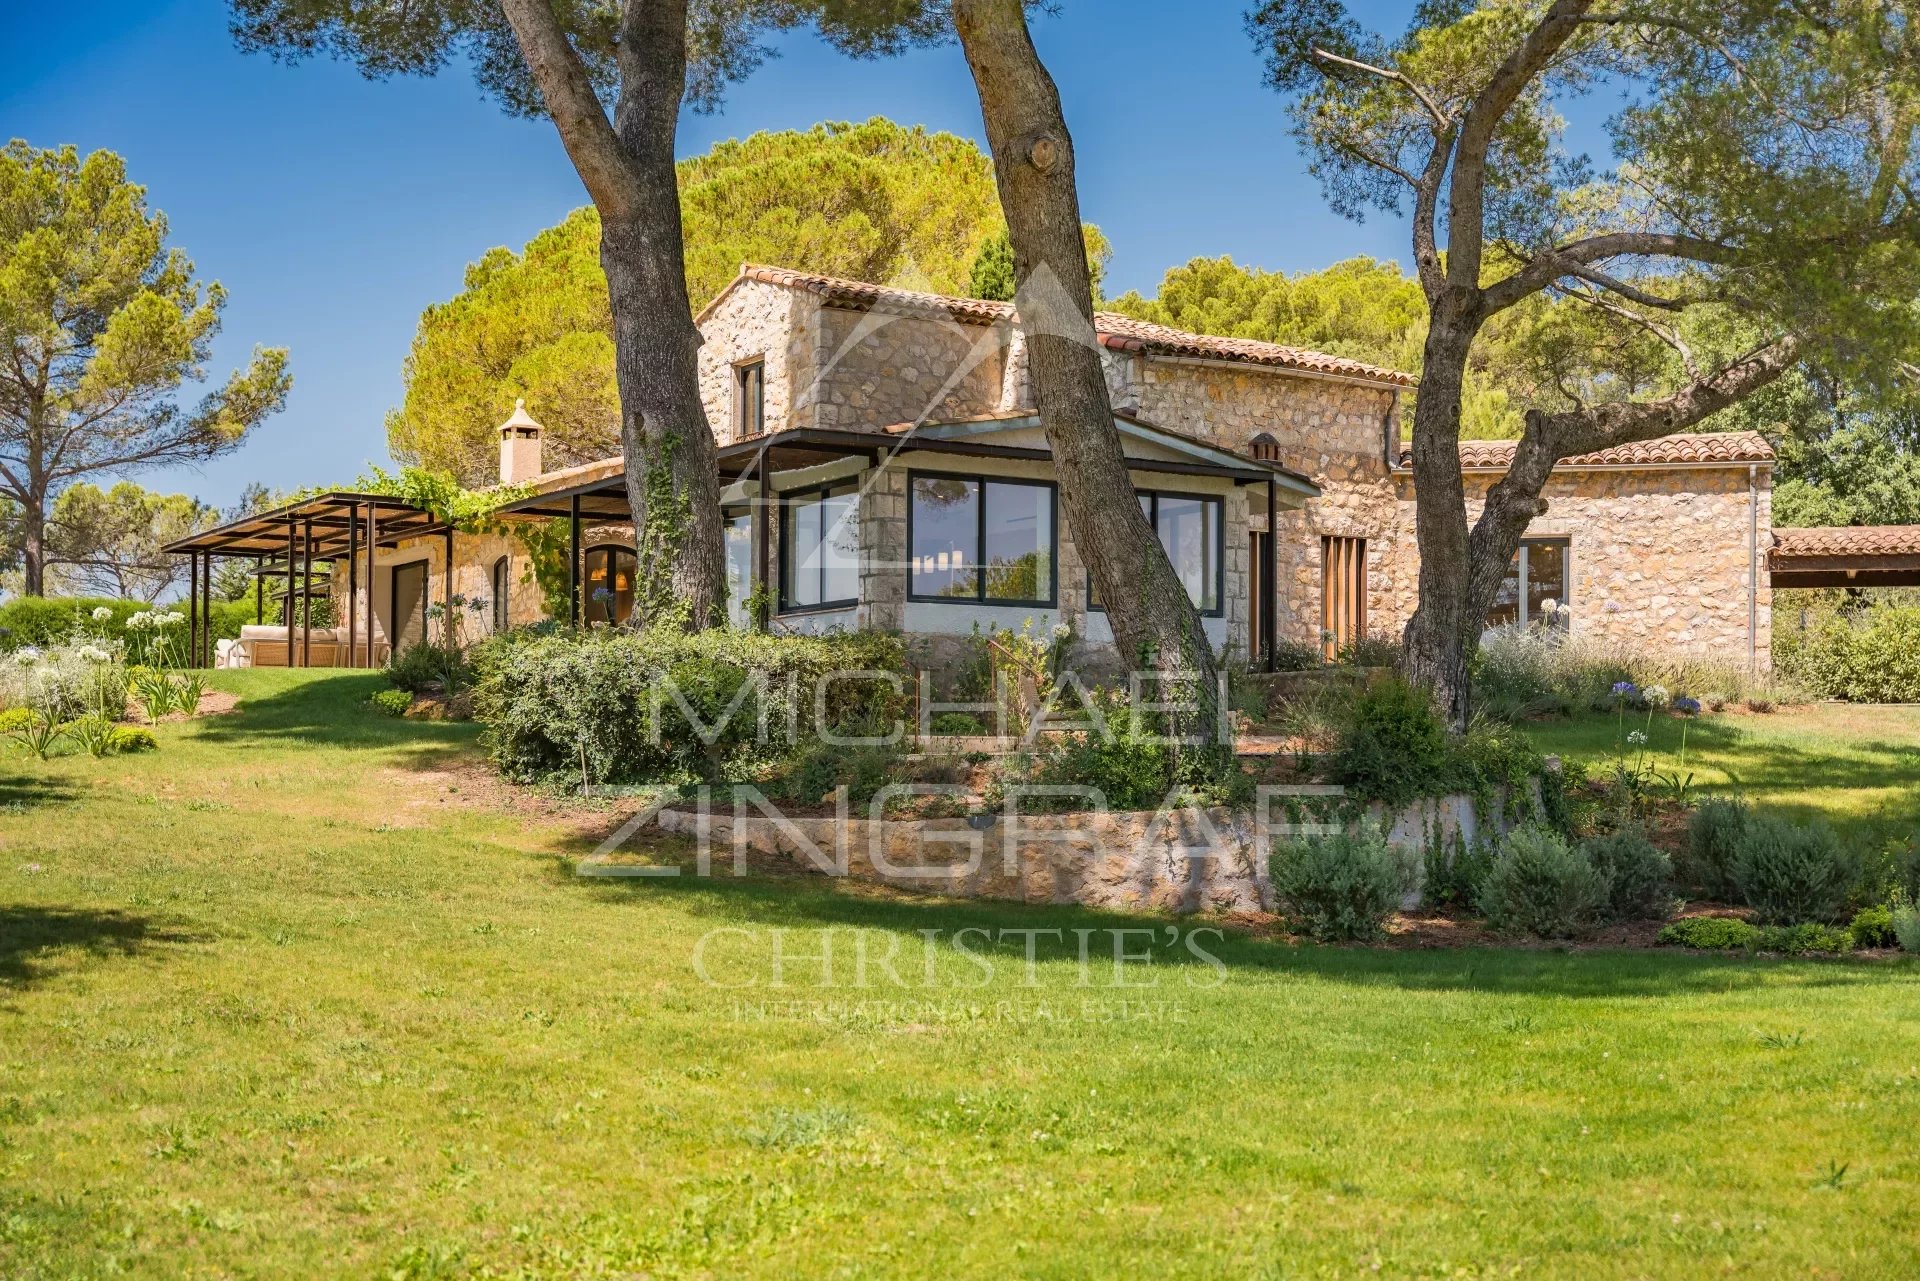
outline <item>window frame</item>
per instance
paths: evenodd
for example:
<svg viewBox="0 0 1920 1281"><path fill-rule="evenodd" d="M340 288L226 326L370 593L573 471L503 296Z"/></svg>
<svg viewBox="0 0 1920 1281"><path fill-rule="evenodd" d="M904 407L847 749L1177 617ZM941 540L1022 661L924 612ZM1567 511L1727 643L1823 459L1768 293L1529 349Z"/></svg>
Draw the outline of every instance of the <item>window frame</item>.
<svg viewBox="0 0 1920 1281"><path fill-rule="evenodd" d="M490 588L493 594L492 609L492 619L495 632L504 631L509 628L509 601L508 596L511 578L511 558L506 554L495 559L489 571Z"/></svg>
<svg viewBox="0 0 1920 1281"><path fill-rule="evenodd" d="M781 616L814 614L855 608L859 605L858 582L854 597L826 600L811 604L798 604L792 600L788 569L793 510L798 502L823 501L836 495L835 490L849 492L855 499L854 512L857 524L862 518L859 502L862 492L860 476L777 492L776 500L779 509L777 559L778 586L776 612ZM817 569L823 594L827 568L824 562ZM856 561L856 577L862 567Z"/></svg>
<svg viewBox="0 0 1920 1281"><path fill-rule="evenodd" d="M1575 585L1575 566L1572 550L1573 538L1569 535L1546 535L1537 537L1523 537L1516 549L1512 565L1516 578L1515 619L1513 623L1497 625L1527 628L1534 624L1529 608L1530 560L1529 549L1535 546L1559 546L1562 550L1564 589L1561 598L1561 613L1565 618L1565 629L1569 634L1572 629L1572 603ZM1483 618L1482 625L1483 631L1496 625Z"/></svg>
<svg viewBox="0 0 1920 1281"><path fill-rule="evenodd" d="M1217 603L1213 608L1203 608L1196 604L1195 608L1202 618L1221 618L1226 616L1225 561L1227 516L1226 495L1173 490L1135 489L1136 496L1151 499L1149 508L1145 513L1158 541L1159 537L1159 499L1163 497L1217 503L1219 515L1215 523L1214 550L1215 571L1213 592ZM1092 600L1093 582L1089 571L1085 589L1088 612L1106 613L1105 607Z"/></svg>
<svg viewBox="0 0 1920 1281"><path fill-rule="evenodd" d="M765 355L733 363L733 427L735 440L750 439L766 434L765 399ZM752 376L753 392L751 400L753 427L749 431L747 424L749 403L747 393L748 376Z"/></svg>
<svg viewBox="0 0 1920 1281"><path fill-rule="evenodd" d="M622 626L631 620L638 607L638 569L637 548L614 540L592 544L582 549L580 578L581 613L583 625L588 628L596 626ZM614 577L616 553L623 553L632 560L632 570L635 581L634 599L627 618L618 620L613 619L613 601L606 602L605 611L607 617L596 621L590 617L591 610L599 603L593 600L588 584L591 578L593 557L598 554L605 555L607 562L607 585L610 590Z"/></svg>
<svg viewBox="0 0 1920 1281"><path fill-rule="evenodd" d="M1057 608L1059 601L1059 487L1057 481L1031 478L915 469L906 472L906 550L907 602L916 603ZM912 589L913 580L912 555L914 528L914 481L919 478L977 482L979 486L976 520L976 593L970 597L915 593ZM1049 532L1050 594L1044 599L987 597L987 567L984 561L986 538L986 487L988 483L1014 485L1043 489L1049 492L1050 524Z"/></svg>

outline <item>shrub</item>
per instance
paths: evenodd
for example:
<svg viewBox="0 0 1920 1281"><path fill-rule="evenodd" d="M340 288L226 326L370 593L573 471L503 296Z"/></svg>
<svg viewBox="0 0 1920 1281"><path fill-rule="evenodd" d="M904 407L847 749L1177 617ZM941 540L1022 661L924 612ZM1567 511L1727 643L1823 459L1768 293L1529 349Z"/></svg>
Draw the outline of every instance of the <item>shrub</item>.
<svg viewBox="0 0 1920 1281"><path fill-rule="evenodd" d="M0 710L0 735L26 729L33 721L33 712L27 707L13 707Z"/></svg>
<svg viewBox="0 0 1920 1281"><path fill-rule="evenodd" d="M1725 901L1736 896L1732 868L1745 842L1751 811L1744 799L1737 797L1708 797L1698 804L1689 822L1687 874L1713 897Z"/></svg>
<svg viewBox="0 0 1920 1281"><path fill-rule="evenodd" d="M1753 815L1746 823L1740 850L1731 868L1733 882L1743 902L1754 909L1764 924L1831 920L1841 912L1859 875L1859 865L1826 824L1796 825L1772 815Z"/></svg>
<svg viewBox="0 0 1920 1281"><path fill-rule="evenodd" d="M1884 904L1863 909L1855 914L1847 930L1854 948L1879 948L1896 946L1898 942L1892 908Z"/></svg>
<svg viewBox="0 0 1920 1281"><path fill-rule="evenodd" d="M1289 672L1315 669L1322 665L1322 651L1318 646L1302 642L1280 640L1274 645L1273 670Z"/></svg>
<svg viewBox="0 0 1920 1281"><path fill-rule="evenodd" d="M1702 950L1727 950L1753 948L1761 936L1761 931L1743 920L1720 917L1695 917L1672 922L1659 931L1656 942Z"/></svg>
<svg viewBox="0 0 1920 1281"><path fill-rule="evenodd" d="M1275 896L1286 914L1304 931L1319 940L1368 940L1380 937L1384 924L1413 884L1414 865L1410 854L1389 844L1378 826L1369 824L1332 835L1278 843L1269 864Z"/></svg>
<svg viewBox="0 0 1920 1281"><path fill-rule="evenodd" d="M1804 923L1796 925L1782 925L1761 929L1753 946L1755 950L1795 955L1845 953L1851 949L1852 943L1849 932L1845 929L1818 923Z"/></svg>
<svg viewBox="0 0 1920 1281"><path fill-rule="evenodd" d="M889 681L844 676L859 671L898 673L905 668L900 638L880 632L786 637L718 628L691 634L662 628L641 632L601 629L578 635L535 636L487 649L474 692L475 717L486 724L489 754L505 775L527 781L583 769L594 782L646 782L695 778L721 782L777 761L815 741L818 725L892 727L904 709L903 690Z"/></svg>
<svg viewBox="0 0 1920 1281"><path fill-rule="evenodd" d="M368 704L387 716L402 717L407 713L412 704L414 696L409 690L396 688L376 691L367 698Z"/></svg>
<svg viewBox="0 0 1920 1281"><path fill-rule="evenodd" d="M932 733L938 735L977 736L987 734L989 729L972 713L950 711L938 714L930 719L929 727Z"/></svg>
<svg viewBox="0 0 1920 1281"><path fill-rule="evenodd" d="M1668 855L1654 846L1639 827L1627 826L1582 842L1578 850L1588 859L1605 884L1608 914L1615 920L1640 920L1670 916L1674 906L1671 889L1672 869Z"/></svg>
<svg viewBox="0 0 1920 1281"><path fill-rule="evenodd" d="M820 742L802 750L794 761L783 769L776 789L782 796L803 804L820 804L831 799L837 787L845 784L850 806L865 806L887 784L899 781L900 754L897 748L882 746L842 746Z"/></svg>
<svg viewBox="0 0 1920 1281"><path fill-rule="evenodd" d="M1504 840L1481 881L1477 895L1479 910L1495 928L1546 937L1574 937L1589 931L1606 910L1607 887L1591 862L1559 835L1537 826L1518 827Z"/></svg>
<svg viewBox="0 0 1920 1281"><path fill-rule="evenodd" d="M1425 854L1425 873L1422 887L1423 897L1430 904L1470 906L1474 902L1480 885L1497 851L1497 845L1487 841L1468 842L1457 828L1447 840L1430 840Z"/></svg>
<svg viewBox="0 0 1920 1281"><path fill-rule="evenodd" d="M1910 953L1920 953L1920 910L1910 904L1895 905L1891 912L1893 930L1901 950Z"/></svg>
<svg viewBox="0 0 1920 1281"><path fill-rule="evenodd" d="M436 687L450 691L459 684L468 671L466 660L457 648L422 641L415 644L392 658L386 670L388 681L398 689L417 694Z"/></svg>
<svg viewBox="0 0 1920 1281"><path fill-rule="evenodd" d="M1920 702L1920 607L1876 605L1851 615L1834 613L1808 632L1784 630L1776 638L1776 651L1781 667L1822 697L1861 702Z"/></svg>
<svg viewBox="0 0 1920 1281"><path fill-rule="evenodd" d="M1166 799L1176 783L1174 750L1150 719L1128 704L1122 694L1095 691L1093 705L1104 722L1104 732L1075 733L1045 746L1032 773L1032 782L1049 785L1074 785L1099 789L1108 807L1125 810L1158 808Z"/></svg>
<svg viewBox="0 0 1920 1281"><path fill-rule="evenodd" d="M1378 800L1396 809L1419 797L1438 794L1444 788L1449 762L1449 747L1444 726L1428 692L1394 675L1371 683L1352 701L1334 760L1335 779L1361 800Z"/></svg>
<svg viewBox="0 0 1920 1281"><path fill-rule="evenodd" d="M111 735L111 750L120 753L128 753L157 750L158 742L151 730L144 727L123 725L115 728Z"/></svg>
<svg viewBox="0 0 1920 1281"><path fill-rule="evenodd" d="M1370 668L1397 668L1402 652L1401 642L1391 636L1375 635L1354 638L1339 648L1333 660L1339 666Z"/></svg>

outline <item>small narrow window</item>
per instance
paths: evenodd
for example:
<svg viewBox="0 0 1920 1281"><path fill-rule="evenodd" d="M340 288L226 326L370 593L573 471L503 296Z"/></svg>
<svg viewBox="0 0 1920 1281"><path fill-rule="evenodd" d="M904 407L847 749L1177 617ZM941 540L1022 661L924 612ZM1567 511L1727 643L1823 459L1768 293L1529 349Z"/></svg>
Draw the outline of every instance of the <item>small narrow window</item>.
<svg viewBox="0 0 1920 1281"><path fill-rule="evenodd" d="M734 405L734 438L739 439L761 435L765 428L764 383L764 360L756 360L735 366Z"/></svg>
<svg viewBox="0 0 1920 1281"><path fill-rule="evenodd" d="M493 630L504 631L509 625L510 559L503 555L494 562L491 572L492 608Z"/></svg>
<svg viewBox="0 0 1920 1281"><path fill-rule="evenodd" d="M1365 636L1367 583L1366 564L1367 545L1365 538L1322 536L1323 568L1322 642L1324 653L1331 660L1341 649Z"/></svg>

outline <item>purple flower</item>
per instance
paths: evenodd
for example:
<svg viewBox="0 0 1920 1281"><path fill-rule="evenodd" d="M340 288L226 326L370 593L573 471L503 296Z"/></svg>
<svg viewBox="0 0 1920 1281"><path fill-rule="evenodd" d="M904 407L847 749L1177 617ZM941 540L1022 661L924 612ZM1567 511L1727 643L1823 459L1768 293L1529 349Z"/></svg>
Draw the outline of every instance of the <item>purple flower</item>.
<svg viewBox="0 0 1920 1281"><path fill-rule="evenodd" d="M1618 681L1612 687L1612 695L1617 698L1630 698L1638 692L1634 684L1629 681Z"/></svg>
<svg viewBox="0 0 1920 1281"><path fill-rule="evenodd" d="M1697 715L1701 710L1701 705L1699 701L1691 697L1683 695L1675 698L1671 704L1671 709L1676 713L1688 716Z"/></svg>

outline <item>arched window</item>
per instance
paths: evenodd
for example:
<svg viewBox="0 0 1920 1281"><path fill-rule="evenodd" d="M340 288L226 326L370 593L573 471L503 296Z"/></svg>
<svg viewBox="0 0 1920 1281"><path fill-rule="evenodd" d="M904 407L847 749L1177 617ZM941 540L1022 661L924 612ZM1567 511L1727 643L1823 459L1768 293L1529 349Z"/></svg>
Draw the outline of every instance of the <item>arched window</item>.
<svg viewBox="0 0 1920 1281"><path fill-rule="evenodd" d="M494 631L505 631L509 625L510 558L502 555L493 564L491 574L492 610L493 627Z"/></svg>
<svg viewBox="0 0 1920 1281"><path fill-rule="evenodd" d="M585 554L583 616L588 624L603 623L621 624L629 620L633 611L637 558L633 549L614 545L600 545L589 549Z"/></svg>

